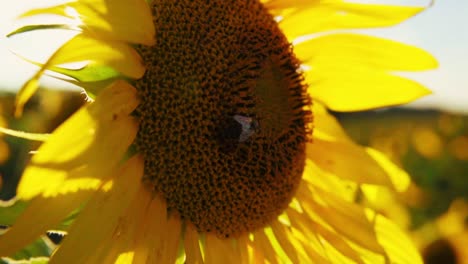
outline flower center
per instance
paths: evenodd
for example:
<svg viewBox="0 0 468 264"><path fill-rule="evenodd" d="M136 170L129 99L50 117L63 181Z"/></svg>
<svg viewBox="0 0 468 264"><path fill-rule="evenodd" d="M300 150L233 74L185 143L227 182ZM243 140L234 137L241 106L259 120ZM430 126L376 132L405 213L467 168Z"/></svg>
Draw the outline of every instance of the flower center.
<svg viewBox="0 0 468 264"><path fill-rule="evenodd" d="M136 85L142 101L135 114L141 119L139 134L136 140L136 147L145 157L145 180L155 192L165 198L169 211L177 212L184 221L189 221L201 232L215 232L219 237L237 236L264 226L277 217L289 204L301 179L305 160L305 146L310 130L308 126L311 119L310 100L306 93L302 77L298 70L299 63L292 54L291 47L271 16L259 1L192 0L164 1L153 0L154 21L156 28L156 45L152 47L138 47L147 65L147 73Z"/></svg>

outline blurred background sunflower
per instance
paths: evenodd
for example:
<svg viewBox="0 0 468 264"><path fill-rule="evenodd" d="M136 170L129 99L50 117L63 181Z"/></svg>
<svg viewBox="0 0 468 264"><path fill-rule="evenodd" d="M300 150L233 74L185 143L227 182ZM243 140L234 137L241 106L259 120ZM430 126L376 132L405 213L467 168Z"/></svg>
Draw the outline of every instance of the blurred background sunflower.
<svg viewBox="0 0 468 264"><path fill-rule="evenodd" d="M419 240L415 238L418 246L423 250L426 257L432 257L428 254L432 241L438 241L442 238L451 241L446 232L440 231L440 238L435 235L438 231L425 231L426 236L419 235L419 227L424 226L424 219L431 209L427 210L423 205L429 206L432 193L428 194L422 185L415 178L415 185L410 186L405 195L416 197L418 202L411 205L407 204L416 200L410 199L404 200L406 196L399 198L385 188L376 187L379 192L387 193L387 200L399 200L398 213L390 212L380 205L386 203L385 195L380 195L376 198L370 194L376 189L369 188L361 188L348 180L356 181L355 175L338 170L329 165L319 154L329 155L331 150L350 151L346 149L340 149L336 146L326 144L326 140L320 144L315 145L317 155L307 157L320 167L312 169L313 173L306 167L304 179L313 183L301 186L295 195L298 200L296 206L292 202L288 214L282 214L282 219L268 223L270 227L252 232L250 236L235 240L234 245L227 243L215 236L211 236L209 231L198 226L191 226L189 221L180 229L173 215L168 215L168 221L156 222L159 226L150 225L148 230L138 231L160 234L160 238L147 238L137 235L139 240L143 239L143 243L154 241L159 244L162 239L167 248L172 245L173 250L182 247L185 254L178 254L178 261L191 261L202 260L215 263L217 258L229 258L234 261L240 259L256 260L258 262L265 260L271 262L280 261L313 260L320 262L321 260L330 262L345 261L366 262L373 263L387 259L393 262L405 261L409 263L414 263L419 259L411 253L401 258L397 253L407 245L402 243L397 246L395 239L386 241L391 244L382 243L382 239L388 239L380 230L371 231L366 227L370 222L367 217L363 218L359 215L343 216L344 211L360 213L361 208L357 209L334 198L342 199L347 202L356 201L361 204L391 218L396 222L414 233L415 237L426 238ZM328 115L325 109L320 108L321 103L336 111L352 111L404 103L418 97L427 92L423 89L418 90L419 84L400 78L396 78L391 75L381 75L379 70L420 70L433 67L434 63L427 57L425 53L408 46L401 46L395 43L359 35L348 33L316 37L311 40L305 39L296 40L295 44L303 43L303 45L296 45L294 51L301 61L303 69L306 73L306 81L310 87L309 91L315 102L315 122L322 119L333 123L325 125L316 124L315 134L318 131L319 136L315 135L320 143L320 132L331 134L335 133L334 118ZM368 6L361 6L356 4L335 2L318 2L314 4L299 1L293 5L289 2L279 1L264 1L267 7L276 17L289 40L293 40L306 34L343 28L370 27L393 25L419 12L422 8L400 7ZM51 131L65 120L69 114L82 105L84 96L75 93L54 91L56 101L52 100L54 95L47 95L42 99L32 99L27 102L33 106L26 105L26 110L23 114L23 119L31 113L44 113L43 120L38 117L32 117L30 121L22 121L24 125L17 125L15 120L11 119L9 127L19 130L38 132ZM80 71L82 66L67 68L48 68L54 71L74 78L71 82L87 87L88 96L92 97L100 92L97 88L103 87L109 83L106 79L112 79L117 77L119 73L131 78L137 78L141 71L132 68L139 69L137 59L130 63L133 67L118 68L121 64L117 63L113 65L111 59L112 55L104 55L101 61L112 69L97 65L101 68L87 67L95 72ZM385 148L373 143L370 134L367 140L362 130L365 126L360 126L365 118L360 116L353 120L354 115L344 114L336 112L336 116L345 124L347 132L359 142L365 145L369 145L389 155L393 161L412 172L405 162L399 159L398 153L394 153ZM424 127L414 128L414 136L407 143L417 149L416 145L420 145L416 152L423 157L440 157L440 152L445 149L445 145ZM61 239L62 232L48 232L48 237L44 237L27 248L15 254L15 258L24 259L36 256L44 256L48 257L55 248L55 244L49 243L51 239L57 242ZM255 134L256 121L261 126L266 124L259 120L252 119L252 114L247 111L239 113L234 113L234 125L239 129L233 134L238 137L235 146L244 141L243 136L248 138ZM131 259L138 263L138 253L127 255L112 251L112 247L103 249L93 245L84 250L92 257L98 259L121 254L119 259L124 261ZM12 185L8 188L3 188L1 193L5 192L4 200L10 198L14 195L15 186L14 177L18 181L24 167L15 162L15 168L7 167L10 171L8 175L13 175L12 180L4 181ZM150 219L161 221L161 215L166 215L165 204L156 199L157 202L150 202L152 214L160 213L158 215L137 217L137 222L144 223ZM4 225L11 225L18 216L24 209L24 205L20 202L2 211L2 219L6 219ZM401 190L405 188L397 185L407 185L401 183L402 179L391 182L382 179L378 180L370 175L364 175L357 183L383 184ZM65 248L75 248L78 243L84 238L76 234L74 241L65 246L62 252L56 255L56 261L68 259L77 254L83 257L80 251L71 252ZM383 87L382 92L391 92L382 100L376 100L374 96L365 93L373 90L372 89L379 80L393 88L397 87L402 90L390 90ZM24 145L31 142L20 139L14 139L20 141L19 146L23 146L23 150L16 151L14 144L10 145L16 154L8 156L19 156L24 165L29 157L28 150L36 149L38 145ZM87 219L94 219L96 212L95 208L90 215L83 214L77 224L83 223L80 228L75 226L75 230L85 236L89 236L95 231L85 230ZM42 231L53 229L62 230L69 230L68 226L75 218L75 211L56 227L45 227ZM78 12L74 13L68 9L52 9L71 18L80 17L80 11L88 15L89 10L82 11L79 4L75 7ZM131 201L135 206L130 206L129 211L124 213L126 217L135 215L142 211L135 205L142 205L147 197L140 197L138 201ZM344 220L363 221L352 233L345 228L340 228ZM99 20L91 20L91 25L101 30L101 36L105 36L106 29ZM394 96L400 91L402 95L404 90L413 88L417 91L412 95L406 95L402 97ZM360 94L355 90L337 90L336 87L353 88L359 85L363 88ZM297 27L315 16L323 17L304 27ZM331 181L337 181L332 183L315 179L311 175L323 175L320 177L329 177ZM67 62L66 55L64 60L58 59L49 66L75 61L76 57ZM399 53L405 55L407 60L396 60L392 61L392 57ZM336 193L330 192L330 186L339 188L343 192L335 198ZM311 193L325 191L322 196L315 194L319 199L307 197L312 188ZM139 48L140 54L147 59L148 48ZM232 144L223 140L223 149L231 150ZM6 98L7 109L12 109L12 97ZM133 36L129 39L117 39L122 35L115 34L115 41L132 41ZM166 226L175 232L170 234L165 234L162 226ZM243 253L238 244L247 246L245 256L236 254ZM126 229L119 224L114 231L124 232L125 236ZM38 14L51 9L37 9L30 14ZM326 209L325 217L312 215ZM376 14L384 17L390 15L385 19L371 19ZM362 166L373 167L374 163L366 161ZM348 12L351 17L340 17L341 12ZM72 48L66 49L65 55L77 48L70 44ZM78 59L84 59L90 54L83 52ZM367 46L375 47L381 46L381 49L361 49ZM154 61L146 61L146 65L150 70ZM169 254L160 256L170 259L177 254ZM371 66L371 68L351 68L351 66ZM347 179L334 179L332 173ZM34 100L41 102L41 107L34 106ZM457 157L464 156L462 148L458 152ZM164 30L158 40L167 37ZM177 68L183 72L183 65L175 64ZM153 60L168 59L157 55ZM265 85L274 86L275 82L267 81ZM364 69L365 74L360 78L356 78L358 73L362 74ZM455 145L463 144L463 136ZM184 239L178 241L178 231ZM370 128L364 131L370 132L374 126L370 124ZM345 152L339 153L335 157L342 157ZM100 190L111 187L104 184ZM337 65L333 58L341 62L341 65ZM48 24L44 27L52 27L57 24ZM443 210L435 216L443 216ZM20 28L25 32L31 28ZM395 123L402 120L397 116ZM137 88L145 86L137 83ZM422 181L427 180L422 173ZM109 243L108 238L104 238L105 243ZM104 48L98 52L107 52ZM265 108L268 113L272 109ZM377 257L380 253L384 258ZM303 7L305 12L299 12ZM396 173L390 173L394 178ZM113 250L123 250L117 247ZM382 52L387 48L389 52ZM149 78L148 82L155 82ZM75 103L69 105L70 100ZM36 95L41 97L42 92ZM40 127L31 127L32 124ZM429 142L428 144L416 142ZM337 210L331 212L327 209ZM30 112L30 107L35 110ZM6 115L11 117L11 112ZM316 242L310 237L315 237ZM130 251L135 249L130 246ZM337 75L344 78L336 78ZM387 170L384 174L390 174ZM99 228L98 224L93 228ZM115 24L110 23L112 28ZM268 77L260 76L269 80ZM391 124L385 121L386 125ZM46 108L56 108L51 110ZM299 215L309 215L304 217ZM412 244L408 244L410 249ZM396 247L392 251L391 247ZM151 258L146 260L151 262ZM52 107L44 105L53 105ZM440 182L435 185L439 186Z"/></svg>

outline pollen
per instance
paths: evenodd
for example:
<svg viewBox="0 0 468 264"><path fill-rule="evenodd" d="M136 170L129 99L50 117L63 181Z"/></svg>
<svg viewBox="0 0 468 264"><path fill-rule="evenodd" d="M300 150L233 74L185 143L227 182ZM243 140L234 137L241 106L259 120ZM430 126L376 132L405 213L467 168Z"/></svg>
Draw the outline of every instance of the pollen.
<svg viewBox="0 0 468 264"><path fill-rule="evenodd" d="M148 67L145 76L136 83L141 102L135 114L141 120L139 132L135 143L137 150L145 157L145 172L144 181L154 193L164 198L169 213L177 213L183 221L191 222L200 232L211 232L221 237L235 237L262 227L272 221L288 206L300 182L305 162L305 145L311 134L310 98L307 94L305 84L291 46L272 17L259 1L195 0L181 0L175 1L153 0L152 8L156 30L156 44L151 47L137 47Z"/></svg>

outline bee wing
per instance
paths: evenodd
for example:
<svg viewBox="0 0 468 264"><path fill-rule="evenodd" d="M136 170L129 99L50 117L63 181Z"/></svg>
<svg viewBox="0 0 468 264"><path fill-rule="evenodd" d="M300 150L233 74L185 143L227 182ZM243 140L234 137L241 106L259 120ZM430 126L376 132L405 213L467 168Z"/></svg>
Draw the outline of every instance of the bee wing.
<svg viewBox="0 0 468 264"><path fill-rule="evenodd" d="M253 135L255 131L255 127L253 118L243 116L239 115L235 115L233 118L238 122L240 123L242 127L242 131L239 137L239 142L243 142L247 140L249 137Z"/></svg>
<svg viewBox="0 0 468 264"><path fill-rule="evenodd" d="M255 131L253 130L246 130L248 131L243 130L239 138L239 142L243 142L247 140L249 137L253 135Z"/></svg>
<svg viewBox="0 0 468 264"><path fill-rule="evenodd" d="M239 115L234 115L234 117L233 118L242 125L242 129L243 131L251 129L250 128L253 120L252 118Z"/></svg>

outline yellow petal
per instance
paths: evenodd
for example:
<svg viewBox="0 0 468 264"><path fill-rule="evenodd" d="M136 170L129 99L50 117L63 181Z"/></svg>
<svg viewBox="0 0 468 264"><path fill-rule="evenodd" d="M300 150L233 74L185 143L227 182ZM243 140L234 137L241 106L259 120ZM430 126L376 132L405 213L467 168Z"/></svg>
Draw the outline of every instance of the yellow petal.
<svg viewBox="0 0 468 264"><path fill-rule="evenodd" d="M186 260L187 264L201 264L203 261L200 249L199 242L199 237L198 233L196 229L192 224L186 222L186 226L184 238L184 247L186 256Z"/></svg>
<svg viewBox="0 0 468 264"><path fill-rule="evenodd" d="M343 237L330 230L319 224L309 220L308 224L310 225L309 227L313 229L322 237L333 247L343 255L352 260L356 263L364 264L363 260L359 255L348 243L348 242L343 239Z"/></svg>
<svg viewBox="0 0 468 264"><path fill-rule="evenodd" d="M279 263L278 260L278 255L275 251L270 241L264 232L263 229L261 229L254 232L254 238L253 243L256 249L257 250L261 250L263 255L268 262L272 264Z"/></svg>
<svg viewBox="0 0 468 264"><path fill-rule="evenodd" d="M239 258L239 263L253 263L254 259L253 258L253 254L251 244L248 238L249 234L244 234L236 239L236 254Z"/></svg>
<svg viewBox="0 0 468 264"><path fill-rule="evenodd" d="M359 183L363 183L393 186L386 173L372 157L367 153L365 149L351 142L327 141L316 137L311 143L307 144L306 153L307 157L323 170L338 176L339 177Z"/></svg>
<svg viewBox="0 0 468 264"><path fill-rule="evenodd" d="M156 197L153 200L151 196L148 192L148 194L151 198L149 205L146 208L144 216L140 224L136 233L135 242L133 249L135 253L134 263L149 263L148 259L151 251L156 250L156 242L162 235L167 219L167 212L166 207L163 201Z"/></svg>
<svg viewBox="0 0 468 264"><path fill-rule="evenodd" d="M308 257L305 263L314 263L327 264L332 263L333 259L328 254L323 246L322 241L320 241L317 233L311 228L307 225L305 220L310 217L306 215L290 208L286 210L288 216L291 220L292 231L293 237L305 250L304 251Z"/></svg>
<svg viewBox="0 0 468 264"><path fill-rule="evenodd" d="M34 241L48 230L53 229L74 210L76 209L91 196L93 192L89 190L85 190L75 193L69 193L65 195L61 194L54 197L36 197L35 199L31 200L29 205L19 217L15 221L14 225L4 234L0 236L0 256L10 256Z"/></svg>
<svg viewBox="0 0 468 264"><path fill-rule="evenodd" d="M294 239L288 230L278 221L274 221L271 225L275 236L278 242L281 246L284 251L292 262L293 263L299 263L298 251L303 251L301 248Z"/></svg>
<svg viewBox="0 0 468 264"><path fill-rule="evenodd" d="M237 251L235 250L233 241L230 239L220 239L213 234L207 233L205 237L205 244L204 248L205 262L207 264L215 264L219 263L234 264L239 263L240 256L236 255Z"/></svg>
<svg viewBox="0 0 468 264"><path fill-rule="evenodd" d="M288 1L280 0L263 0L264 4L269 10L269 11L275 15L282 15L284 10L293 9L301 9L310 7L317 4L320 0L292 0Z"/></svg>
<svg viewBox="0 0 468 264"><path fill-rule="evenodd" d="M138 228L143 222L147 207L149 205L151 197L145 187L141 183L139 189L133 200L119 220L118 224L114 230L112 235L103 240L98 249L96 249L90 258L87 263L111 264L120 263L126 264L127 263L132 263L135 255L134 246L135 233Z"/></svg>
<svg viewBox="0 0 468 264"><path fill-rule="evenodd" d="M269 261L272 262L276 261L280 263L286 263L291 261L287 254L286 253L283 249L283 247L279 242L273 230L272 224L274 223L270 222L268 227L263 228L263 232L265 236L265 237L275 253L273 256L274 260ZM287 218L287 216L284 212L283 214L277 217L278 218ZM302 249L298 248L297 247L297 251L300 251Z"/></svg>
<svg viewBox="0 0 468 264"><path fill-rule="evenodd" d="M22 15L22 17L28 17L37 15L48 14L59 15L74 19L84 32L88 32L92 35L114 40L150 45L154 44L154 40L155 31L150 8L145 0L122 0L110 2L106 0L81 0L46 8L32 10ZM70 28L76 25L71 24Z"/></svg>
<svg viewBox="0 0 468 264"><path fill-rule="evenodd" d="M414 244L393 222L380 215L376 215L374 220L375 230L379 242L383 247L387 253L392 263L411 264L423 264L421 257Z"/></svg>
<svg viewBox="0 0 468 264"><path fill-rule="evenodd" d="M133 263L134 256L134 252L125 252L121 254L120 254L116 260L115 261L101 262L101 264L126 264Z"/></svg>
<svg viewBox="0 0 468 264"><path fill-rule="evenodd" d="M161 263L175 263L177 256L181 239L182 224L180 219L176 214L170 215L164 230L165 232L161 239L163 247L153 252L152 257L150 254L150 263L156 263L157 261L161 261Z"/></svg>
<svg viewBox="0 0 468 264"><path fill-rule="evenodd" d="M301 203L308 214L314 213L318 215L338 233L359 245L376 253L385 254L384 250L377 240L377 235L372 222L368 218L363 208L356 204L348 202L329 192L327 192L318 188L314 188L310 193L316 193L327 205L323 205L314 200L315 199L304 196L301 197Z"/></svg>
<svg viewBox="0 0 468 264"><path fill-rule="evenodd" d="M29 140L34 141L46 141L50 135L51 134L43 133L32 133L5 128L0 126L0 133L1 133L15 137ZM0 136L1 138L1 134Z"/></svg>
<svg viewBox="0 0 468 264"><path fill-rule="evenodd" d="M369 155L377 162L382 169L384 169L392 182L395 190L399 192L403 192L409 187L411 183L411 179L407 172L406 172L388 159L384 154L376 150L371 148L367 148L366 150Z"/></svg>
<svg viewBox="0 0 468 264"><path fill-rule="evenodd" d="M137 133L137 124L129 115L137 105L136 90L125 81L119 81L103 91L94 103L82 108L58 128L54 132L33 157L25 171L19 184L17 196L22 199L28 200L37 195L49 197L85 189L95 189L100 185L101 179L109 174L121 159Z"/></svg>
<svg viewBox="0 0 468 264"><path fill-rule="evenodd" d="M307 9L300 10L284 18L280 25L287 37L291 40L301 36L318 32L337 29L382 27L395 25L407 19L424 10L422 7L398 6L352 3L340 1L328 1Z"/></svg>
<svg viewBox="0 0 468 264"><path fill-rule="evenodd" d="M331 115L325 107L319 102L314 102L312 107L314 128L314 137L318 137L325 140L334 141L338 140L341 141L346 141L351 142L351 140L335 117Z"/></svg>
<svg viewBox="0 0 468 264"><path fill-rule="evenodd" d="M402 77L394 76L384 72L375 71L363 68L348 68L332 67L330 68L317 68L307 72L306 79L310 86L308 90L311 96L324 104L329 108L336 111L360 111L383 107L393 106L407 103L431 93L428 89L416 82Z"/></svg>
<svg viewBox="0 0 468 264"><path fill-rule="evenodd" d="M148 255L148 248L149 244L144 243L147 238L145 235L152 235L146 232L151 228L150 223L155 219L149 219L148 217L150 214L150 207L154 204L152 194L146 190L146 186L142 185L132 205L130 205L129 210L126 214L126 218L130 219L134 222L129 222L129 226L131 229L131 233L130 240L128 244L128 251L132 253L130 262L121 262L124 263L144 263ZM128 258L123 252L119 252L121 253L117 259L118 260ZM109 262L113 264L113 261Z"/></svg>
<svg viewBox="0 0 468 264"><path fill-rule="evenodd" d="M353 68L357 64L363 64L373 69L396 70L405 70L414 71L432 69L437 67L438 63L428 52L413 46L402 44L397 42L376 37L347 33L349 34L333 34L322 36L296 44L294 50L296 55L305 63L317 67L332 66L339 62L341 68Z"/></svg>
<svg viewBox="0 0 468 264"><path fill-rule="evenodd" d="M144 166L142 157L137 156L127 161L120 169L114 171L115 175L95 193L78 217L59 248L52 257L50 263L89 263L88 259L102 244L105 239L111 236L118 225L124 210L126 210L139 188ZM110 185L110 190L106 191L106 185ZM83 252L88 252L88 254L83 254Z"/></svg>
<svg viewBox="0 0 468 264"><path fill-rule="evenodd" d="M79 34L66 43L54 54L50 60L49 65L58 65L68 63L78 62L91 60L98 64L109 66L129 77L134 78L141 78L145 70L140 55L130 46L122 42L102 39L98 39L89 35Z"/></svg>
<svg viewBox="0 0 468 264"><path fill-rule="evenodd" d="M349 181L342 180L343 178L332 173L329 173L323 170L316 164L311 160L307 158L306 163L304 170L303 179L299 187L299 191L303 185L308 186L316 186L334 193L335 194L348 201L354 201L355 197L356 189L358 185ZM312 193L308 192L303 194L308 196ZM300 191L296 194L299 195Z"/></svg>
<svg viewBox="0 0 468 264"><path fill-rule="evenodd" d="M35 73L35 74L18 92L15 101L15 109L14 116L17 118L21 116L23 111L24 106L26 103L32 96L37 90L39 85L39 79L46 69L44 68Z"/></svg>
<svg viewBox="0 0 468 264"><path fill-rule="evenodd" d="M174 263L177 257L177 253L179 249L182 227L182 223L179 217L174 214L167 215L167 207L164 201L158 197L152 197L153 199L150 204L146 209L147 213L144 218L138 231L135 244L133 248L135 251L135 258L134 263L160 263Z"/></svg>
<svg viewBox="0 0 468 264"><path fill-rule="evenodd" d="M133 48L126 44L117 41L100 39L95 38L88 35L79 34L70 40L57 50L41 68L20 90L17 95L16 102L16 111L15 115L20 115L24 105L31 97L38 88L40 78L45 71L49 69L53 70L55 66L68 63L94 61L96 65L103 65L110 66L124 75L136 79L142 77L145 71L141 58Z"/></svg>

